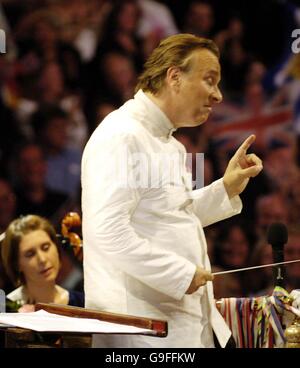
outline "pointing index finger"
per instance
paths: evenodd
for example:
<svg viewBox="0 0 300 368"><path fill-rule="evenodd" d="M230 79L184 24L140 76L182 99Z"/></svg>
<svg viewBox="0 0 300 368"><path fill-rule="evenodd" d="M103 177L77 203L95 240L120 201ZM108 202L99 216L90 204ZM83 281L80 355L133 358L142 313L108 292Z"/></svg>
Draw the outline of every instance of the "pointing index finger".
<svg viewBox="0 0 300 368"><path fill-rule="evenodd" d="M243 142L236 152L238 156L243 155L241 154L246 154L246 153L248 149L252 144L255 141L256 137L254 134L252 134Z"/></svg>

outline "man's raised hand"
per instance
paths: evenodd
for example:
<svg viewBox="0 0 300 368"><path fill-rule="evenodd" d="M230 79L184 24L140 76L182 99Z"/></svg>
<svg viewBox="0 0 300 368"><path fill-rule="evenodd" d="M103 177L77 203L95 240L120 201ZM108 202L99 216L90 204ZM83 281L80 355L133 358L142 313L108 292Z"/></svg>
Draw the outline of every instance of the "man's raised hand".
<svg viewBox="0 0 300 368"><path fill-rule="evenodd" d="M250 177L254 177L259 174L263 167L261 159L254 154L253 153L247 154L247 151L251 145L255 140L255 135L251 135L245 140L237 150L234 155L229 162L224 175L223 180L225 188L230 199L235 196L240 194L244 190L248 183Z"/></svg>

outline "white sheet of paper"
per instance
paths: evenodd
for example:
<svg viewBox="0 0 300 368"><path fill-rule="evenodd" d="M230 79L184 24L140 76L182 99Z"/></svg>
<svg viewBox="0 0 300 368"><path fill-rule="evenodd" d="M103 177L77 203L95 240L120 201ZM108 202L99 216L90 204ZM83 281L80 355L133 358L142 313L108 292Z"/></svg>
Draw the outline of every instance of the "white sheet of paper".
<svg viewBox="0 0 300 368"><path fill-rule="evenodd" d="M155 335L155 331L126 325L101 321L94 319L80 318L63 316L52 313L49 313L43 310L36 311L38 312L22 313L0 313L0 323L6 324L12 326L20 327L41 332L77 332L94 333L139 334L144 334Z"/></svg>

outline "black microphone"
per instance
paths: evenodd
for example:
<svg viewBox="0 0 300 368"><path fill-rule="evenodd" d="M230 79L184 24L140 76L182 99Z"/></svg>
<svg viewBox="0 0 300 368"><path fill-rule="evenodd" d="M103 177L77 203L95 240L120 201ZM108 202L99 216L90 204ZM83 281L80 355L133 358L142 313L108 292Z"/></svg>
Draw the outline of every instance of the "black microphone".
<svg viewBox="0 0 300 368"><path fill-rule="evenodd" d="M276 263L280 262L284 262L284 246L288 240L288 234L287 229L285 225L281 223L272 223L269 228L267 235L267 239L268 243L272 246L273 256L273 262ZM284 287L284 283L285 269L284 265L279 265L274 267L273 268L274 283L276 287L277 286Z"/></svg>

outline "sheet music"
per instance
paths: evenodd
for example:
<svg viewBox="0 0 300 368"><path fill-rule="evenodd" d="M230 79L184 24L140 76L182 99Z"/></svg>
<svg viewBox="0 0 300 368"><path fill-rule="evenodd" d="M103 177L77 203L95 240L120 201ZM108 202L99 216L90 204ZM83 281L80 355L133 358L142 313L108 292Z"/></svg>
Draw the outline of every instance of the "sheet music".
<svg viewBox="0 0 300 368"><path fill-rule="evenodd" d="M19 327L41 332L73 332L94 333L139 334L156 335L155 331L136 327L92 319L71 317L58 315L53 313L49 313L43 310L40 310L36 312L24 313L0 313L0 323L12 326Z"/></svg>

